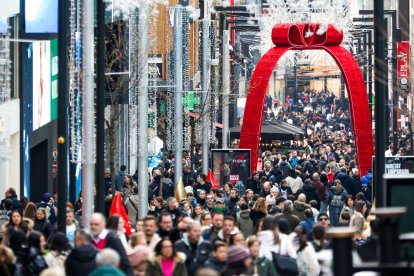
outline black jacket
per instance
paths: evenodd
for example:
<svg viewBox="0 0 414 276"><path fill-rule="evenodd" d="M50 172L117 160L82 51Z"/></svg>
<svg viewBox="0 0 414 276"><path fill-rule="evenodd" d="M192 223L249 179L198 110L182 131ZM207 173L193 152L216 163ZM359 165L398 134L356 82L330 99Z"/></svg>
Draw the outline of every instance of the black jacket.
<svg viewBox="0 0 414 276"><path fill-rule="evenodd" d="M89 244L81 247L77 247L73 249L67 258L65 264L66 275L73 275L84 276L89 275L89 273L96 269L96 265L95 258L98 251L93 245Z"/></svg>
<svg viewBox="0 0 414 276"><path fill-rule="evenodd" d="M35 230L41 232L45 237L46 241L47 241L52 232L52 224L45 218L41 220L40 220L36 218L34 220L34 225L33 230Z"/></svg>
<svg viewBox="0 0 414 276"><path fill-rule="evenodd" d="M259 194L261 190L261 185L259 180L255 181L253 177L251 178L249 178L247 182L246 189L250 189L252 190L254 194Z"/></svg>
<svg viewBox="0 0 414 276"><path fill-rule="evenodd" d="M301 193L305 194L307 203L308 203L312 200L316 200L318 203L318 207L320 207L320 197L315 188L311 185L309 185L305 184L303 187L296 192L296 199Z"/></svg>
<svg viewBox="0 0 414 276"><path fill-rule="evenodd" d="M195 252L191 251L192 247L190 244L187 234L184 234L183 238L175 243L176 250L185 254L186 256L186 263L188 275L194 275L197 270L204 265L208 258L212 250L212 246L210 242L206 241L201 237L198 241Z"/></svg>
<svg viewBox="0 0 414 276"><path fill-rule="evenodd" d="M348 194L356 195L356 187L355 187L353 178L345 173L339 172L335 178L334 180L339 179L341 182L342 187L346 190Z"/></svg>
<svg viewBox="0 0 414 276"><path fill-rule="evenodd" d="M208 260L206 262L204 266L207 268L210 268L220 273L225 267L226 266L226 262L219 262L215 257L211 256L210 256Z"/></svg>
<svg viewBox="0 0 414 276"><path fill-rule="evenodd" d="M175 187L173 181L169 178L164 178L161 182L158 190L157 191L157 195L158 197L161 188L162 186L162 197L165 201L166 200L170 197L174 197L174 191Z"/></svg>
<svg viewBox="0 0 414 276"><path fill-rule="evenodd" d="M256 225L259 220L265 217L266 217L267 214L265 213L253 210L251 210L250 213L250 217L253 222L253 225Z"/></svg>
<svg viewBox="0 0 414 276"><path fill-rule="evenodd" d="M26 276L33 276L40 275L40 274L44 269L48 268L48 266L44 258L41 253L38 249L34 247L29 247L31 248L27 248L23 249L18 259L18 262L21 266L21 275Z"/></svg>
<svg viewBox="0 0 414 276"><path fill-rule="evenodd" d="M47 203L46 203L42 201L42 202L37 204L37 208L43 207L44 208L47 210L49 210L50 214L48 218L48 219L52 225L53 224L56 222L56 216L54 208Z"/></svg>
<svg viewBox="0 0 414 276"><path fill-rule="evenodd" d="M106 237L105 249L106 248L110 248L116 251L120 256L120 264L119 268L127 275L130 276L134 275L127 256L126 252L122 243L116 234L115 232L109 231Z"/></svg>
<svg viewBox="0 0 414 276"><path fill-rule="evenodd" d="M176 228L174 228L169 232L167 232L159 228L157 232L157 233L161 239L167 236L173 242L175 242L182 238L181 237L180 231Z"/></svg>

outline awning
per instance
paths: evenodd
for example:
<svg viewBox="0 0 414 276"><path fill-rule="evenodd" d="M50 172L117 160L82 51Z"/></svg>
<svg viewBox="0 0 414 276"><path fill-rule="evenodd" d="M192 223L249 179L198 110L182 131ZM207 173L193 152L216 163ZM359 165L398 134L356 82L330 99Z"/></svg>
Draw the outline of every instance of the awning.
<svg viewBox="0 0 414 276"><path fill-rule="evenodd" d="M284 141L289 140L300 140L304 137L304 132L299 128L286 123L274 120L274 122L268 121L262 123L261 134L261 140L280 140ZM229 129L230 135L230 139L240 139L240 134L241 126L236 126Z"/></svg>

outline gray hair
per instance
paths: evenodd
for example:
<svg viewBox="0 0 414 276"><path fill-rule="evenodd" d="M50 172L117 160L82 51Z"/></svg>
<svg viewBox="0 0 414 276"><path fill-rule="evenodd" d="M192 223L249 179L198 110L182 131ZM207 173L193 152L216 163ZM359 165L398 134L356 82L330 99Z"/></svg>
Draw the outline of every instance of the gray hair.
<svg viewBox="0 0 414 276"><path fill-rule="evenodd" d="M285 200L283 204L284 204L284 210L286 210L292 212L293 208L293 204L291 200Z"/></svg>
<svg viewBox="0 0 414 276"><path fill-rule="evenodd" d="M191 230L193 226L197 226L201 227L201 225L199 221L191 221L187 226L187 231L190 231Z"/></svg>
<svg viewBox="0 0 414 276"><path fill-rule="evenodd" d="M98 267L101 266L105 266L118 267L120 262L120 257L118 253L114 250L109 248L104 248L106 249L101 250L96 256L95 260Z"/></svg>

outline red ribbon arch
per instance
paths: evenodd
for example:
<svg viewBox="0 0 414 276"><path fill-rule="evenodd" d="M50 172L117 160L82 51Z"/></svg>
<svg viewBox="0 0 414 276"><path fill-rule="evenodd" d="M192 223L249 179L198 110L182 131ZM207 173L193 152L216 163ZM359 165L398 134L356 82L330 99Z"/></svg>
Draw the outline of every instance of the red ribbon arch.
<svg viewBox="0 0 414 276"><path fill-rule="evenodd" d="M246 148L251 149L251 170L254 171L256 167L264 108L265 95L269 80L275 66L281 57L289 50L325 50L332 56L337 63L343 75L347 89L350 102L350 111L354 132L358 166L360 170L361 176L365 174L371 166L373 153L373 146L372 129L369 111L368 99L365 85L363 77L359 67L352 55L344 48L340 46L343 38L342 32L337 30L330 24L326 26L315 24L301 23L299 24L279 24L274 27L272 31L272 41L276 46L268 51L259 61L254 72L251 80L244 113L243 123L240 136L240 148ZM322 31L321 28L327 28Z"/></svg>

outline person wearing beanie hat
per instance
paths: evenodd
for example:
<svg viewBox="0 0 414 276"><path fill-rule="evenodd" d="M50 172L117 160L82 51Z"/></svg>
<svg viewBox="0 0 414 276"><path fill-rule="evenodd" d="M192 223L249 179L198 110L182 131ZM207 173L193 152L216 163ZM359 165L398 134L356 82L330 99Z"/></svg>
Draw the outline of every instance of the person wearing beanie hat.
<svg viewBox="0 0 414 276"><path fill-rule="evenodd" d="M128 259L133 270L136 276L137 275L144 275L148 265L148 258L151 251L149 247L141 245L136 245L128 255Z"/></svg>
<svg viewBox="0 0 414 276"><path fill-rule="evenodd" d="M249 252L242 246L240 245L231 245L227 250L227 269L225 275L231 276L236 275L245 275L249 269L251 265L251 261Z"/></svg>
<svg viewBox="0 0 414 276"><path fill-rule="evenodd" d="M56 216L54 207L50 203L50 201L52 197L49 193L44 193L42 197L42 201L41 202L37 204L37 208L45 208L47 212L47 219L51 222L52 226L56 221Z"/></svg>

